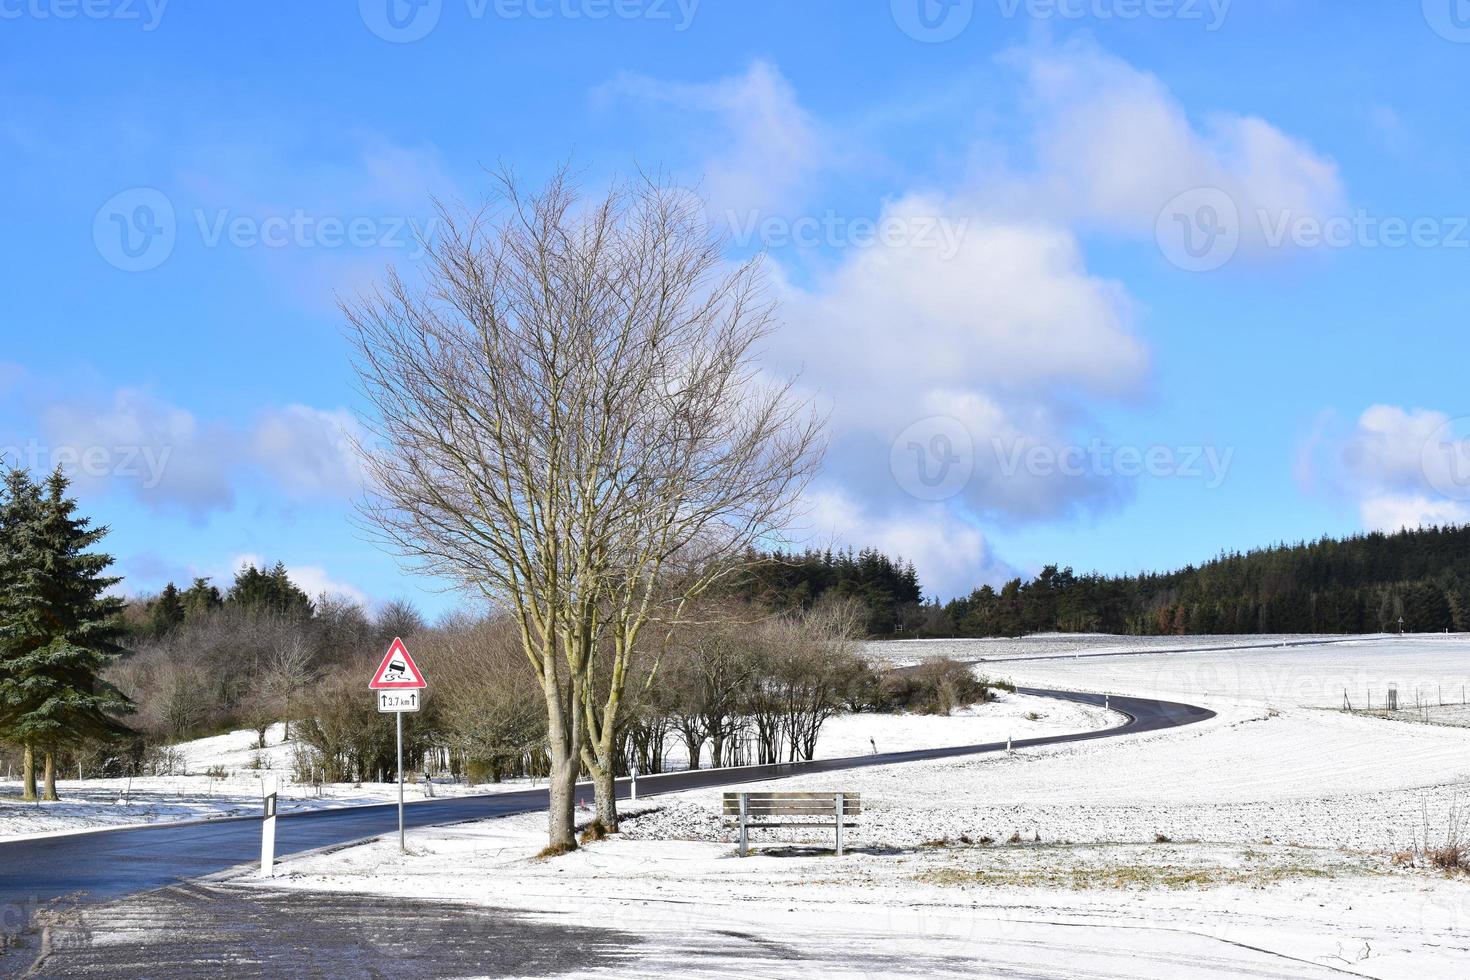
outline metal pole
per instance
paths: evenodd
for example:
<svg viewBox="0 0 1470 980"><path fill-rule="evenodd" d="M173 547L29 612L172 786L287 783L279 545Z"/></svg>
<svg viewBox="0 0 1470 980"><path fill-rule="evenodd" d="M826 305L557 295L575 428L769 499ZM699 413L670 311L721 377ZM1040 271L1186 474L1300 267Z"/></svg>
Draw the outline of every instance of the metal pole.
<svg viewBox="0 0 1470 980"><path fill-rule="evenodd" d="M402 723L403 712L395 712L396 722L397 745L398 787L398 819L400 843L400 851L406 853L404 826L403 754Z"/></svg>

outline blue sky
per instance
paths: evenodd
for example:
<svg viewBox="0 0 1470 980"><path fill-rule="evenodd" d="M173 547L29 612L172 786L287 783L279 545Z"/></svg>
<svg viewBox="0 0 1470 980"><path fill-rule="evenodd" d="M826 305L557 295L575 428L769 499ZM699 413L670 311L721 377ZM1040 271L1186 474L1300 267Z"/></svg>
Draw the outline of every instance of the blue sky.
<svg viewBox="0 0 1470 980"><path fill-rule="evenodd" d="M1140 0L803 0L446 0L230 5L130 0L0 0L0 172L9 231L1 260L0 443L34 465L68 464L88 510L114 529L109 542L133 592L202 574L224 577L244 558L285 561L301 583L378 601L405 595L436 614L458 601L402 569L353 525L355 392L334 298L368 286L388 264L413 269L412 228L432 228L431 196L477 203L489 187L484 168L507 163L533 183L571 159L589 188L643 166L699 187L735 258L764 249L786 323L765 356L831 411L832 448L801 533L812 543L874 544L915 559L929 589L946 596L1054 561L1111 572L1169 568L1231 549L1422 522L1470 520L1464 475L1446 446L1464 446L1470 134L1463 109L1470 62L1470 16L1455 19L1459 1L1389 4Z"/></svg>

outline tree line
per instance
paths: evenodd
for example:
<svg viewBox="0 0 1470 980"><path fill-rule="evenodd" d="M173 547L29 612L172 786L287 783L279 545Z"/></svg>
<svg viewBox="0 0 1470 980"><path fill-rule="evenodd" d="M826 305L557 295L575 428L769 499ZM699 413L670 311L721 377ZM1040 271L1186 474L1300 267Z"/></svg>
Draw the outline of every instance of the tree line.
<svg viewBox="0 0 1470 980"><path fill-rule="evenodd" d="M916 635L968 637L1014 636L1051 631L1152 635L1290 633L1462 632L1470 629L1470 527L1431 527L1388 534L1379 532L1224 554L1209 562L1172 572L1125 576L1081 575L1052 564L1028 582L1016 577L998 589L987 585L946 604L930 603L921 610L912 632Z"/></svg>

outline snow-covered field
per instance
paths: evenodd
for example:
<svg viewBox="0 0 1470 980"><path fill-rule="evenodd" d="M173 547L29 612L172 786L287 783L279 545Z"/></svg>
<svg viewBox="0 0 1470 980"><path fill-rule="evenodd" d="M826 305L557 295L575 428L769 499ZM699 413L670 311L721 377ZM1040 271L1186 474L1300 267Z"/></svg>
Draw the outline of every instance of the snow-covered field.
<svg viewBox="0 0 1470 980"><path fill-rule="evenodd" d="M1121 636L1110 634L1072 633L1050 633L1017 638L894 640L866 642L862 647L870 658L897 666L909 666L929 660L944 658L967 660L1005 661L1066 656L1255 648L1342 642L1345 638L1338 635L1275 634L1202 636Z"/></svg>
<svg viewBox="0 0 1470 980"><path fill-rule="evenodd" d="M267 731L267 749L257 750L255 732L244 730L180 744L179 775L128 779L58 780L59 803L21 804L19 781L0 781L0 839L146 823L259 814L264 781L270 775L276 776L280 812L395 801L397 788L393 783L328 784L319 788L292 782L291 764L295 745L284 738L284 725L274 725ZM949 717L906 715L864 715L835 717L824 726L817 748L818 758L839 758L887 751L984 743L1111 727L1122 722L1122 716L1093 707L1000 692L998 701L960 711ZM437 797L504 792L532 786L526 779L470 786L440 779L432 789ZM688 758L680 742L671 742L668 767L683 768ZM426 786L410 783L405 792L409 801L428 799ZM222 779L207 773L224 771Z"/></svg>
<svg viewBox="0 0 1470 980"><path fill-rule="evenodd" d="M966 661L986 660L975 669L982 674L1030 686L1172 698L1197 703L1223 702L1275 706L1343 707L1345 697L1352 707L1382 707L1389 684L1397 685L1400 704L1470 700L1470 634L1395 637L1329 638L1313 645L1298 637L1049 637L1014 640L905 641L867 644L869 655L903 663L944 656Z"/></svg>
<svg viewBox="0 0 1470 980"><path fill-rule="evenodd" d="M718 791L694 791L648 800L649 810L624 821L624 835L549 862L531 859L542 842L541 818L528 816L414 834L409 858L380 842L284 865L288 887L489 901L576 923L607 925L643 936L636 971L726 976L731 969L766 976L887 974L1144 977L1270 976L1464 977L1470 960L1470 881L1403 864L1416 843L1443 843L1455 814L1470 811L1470 729L1392 722L1330 710L1342 696L1395 681L1402 691L1470 682L1470 642L1443 636L1240 650L1187 638L1208 652L1184 653L1156 646L1091 658L1085 644L1057 653L1054 639L1007 641L1009 657L1042 657L976 668L1027 685L1164 697L1210 706L1219 716L1190 728L939 762L882 767L783 780L773 788L859 791L865 812L850 856L837 860L821 830L761 834L766 853L743 861L733 856L733 833L720 823ZM897 643L896 659L924 659ZM961 647L944 655L979 659Z"/></svg>

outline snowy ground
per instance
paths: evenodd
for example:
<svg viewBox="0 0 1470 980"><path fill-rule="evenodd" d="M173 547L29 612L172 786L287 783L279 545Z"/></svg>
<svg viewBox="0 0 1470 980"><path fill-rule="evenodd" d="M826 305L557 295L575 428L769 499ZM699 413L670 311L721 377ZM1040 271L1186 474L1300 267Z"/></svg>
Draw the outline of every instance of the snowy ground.
<svg viewBox="0 0 1470 980"><path fill-rule="evenodd" d="M1382 707L1389 684L1397 685L1400 705L1470 700L1470 634L1433 634L1402 637L1328 638L1312 645L1300 637L1107 637L1051 636L1012 640L905 641L867 644L868 654L900 664L944 656L966 661L985 660L975 669L982 674L1031 686L1176 698L1194 703L1227 702L1282 707L1290 706L1343 707L1345 697L1353 708Z"/></svg>
<svg viewBox="0 0 1470 980"><path fill-rule="evenodd" d="M773 850L740 860L727 843L609 839L551 861L532 857L545 840L540 816L527 815L413 834L408 857L397 853L396 841L382 841L287 863L266 888L463 902L529 912L534 920L570 927L604 927L635 936L618 968L559 974L571 976L1008 976L1034 978L1325 977L1342 973L1375 977L1460 978L1470 952L1470 886L1357 855L1276 845L1235 846L1158 844L941 846L861 850L842 858L802 849Z"/></svg>
<svg viewBox="0 0 1470 980"><path fill-rule="evenodd" d="M290 764L295 745L284 739L284 725L275 725L267 733L267 749L258 751L254 731L240 731L181 744L180 775L127 779L59 780L60 803L22 804L19 781L0 782L0 840L43 834L170 821L250 815L260 812L263 783L269 774L277 777L280 812L395 801L395 784L328 784L319 788L293 783ZM827 722L818 744L818 758L839 758L885 751L984 743L1111 727L1122 722L1121 716L1094 707L1001 693L999 701L957 712L954 716L866 715L836 717ZM439 779L433 788L436 797L502 792L530 787L528 779L471 787ZM680 743L671 742L668 767L683 769L687 756ZM423 784L410 784L405 791L409 802L428 798ZM207 774L212 770L226 773L222 779Z"/></svg>
<svg viewBox="0 0 1470 980"><path fill-rule="evenodd" d="M646 801L651 810L624 821L624 835L547 862L531 859L543 839L539 817L518 817L414 834L409 858L378 842L285 864L285 887L474 901L522 909L563 922L605 925L644 936L633 974L666 970L688 975L1010 975L1030 977L1324 976L1463 977L1470 959L1470 881L1404 865L1404 853L1423 841L1442 843L1455 812L1470 811L1470 729L1390 722L1331 710L1333 697L1396 681L1401 690L1470 681L1470 645L1461 637L1369 639L1323 646L1245 650L1214 649L1204 653L1171 653L1157 647L1092 658L1075 644L1059 657L1050 640L1011 643L1010 656L1043 656L1006 665L1020 684L1176 698L1215 708L1218 718L1184 729L940 762L884 767L783 780L778 788L859 791L865 812L853 842L861 851L837 860L820 830L763 834L766 853L743 861L733 856L733 833L718 820L718 791L694 791Z"/></svg>
<svg viewBox="0 0 1470 980"><path fill-rule="evenodd" d="M284 739L284 726L277 724L268 729L266 750L256 750L256 732L244 730L179 744L179 775L112 779L58 779L59 803L22 803L20 780L0 780L0 840L111 827L259 814L265 778L276 776L280 812L397 801L396 784L325 784L319 788L291 781L293 743ZM523 788L527 783L472 787L438 780L432 790L437 797ZM420 783L407 786L405 796L410 802L427 798L427 788ZM211 770L225 772L222 778L208 774Z"/></svg>

